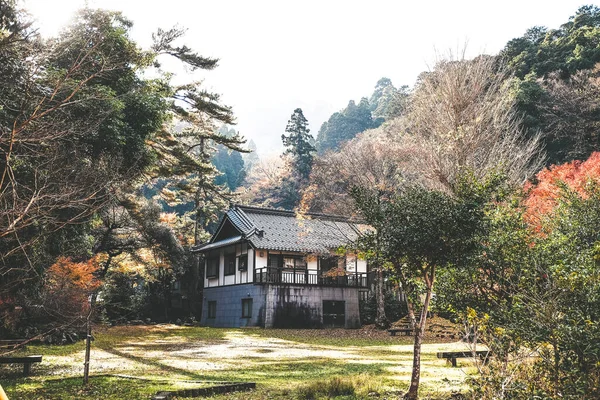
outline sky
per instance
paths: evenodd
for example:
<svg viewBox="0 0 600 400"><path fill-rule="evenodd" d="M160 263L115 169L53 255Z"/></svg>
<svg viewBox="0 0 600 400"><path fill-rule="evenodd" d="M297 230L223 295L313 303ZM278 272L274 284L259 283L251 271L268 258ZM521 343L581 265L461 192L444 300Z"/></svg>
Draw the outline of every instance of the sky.
<svg viewBox="0 0 600 400"><path fill-rule="evenodd" d="M468 58L482 53L497 54L510 39L520 36L532 26L560 27L581 6L590 2L570 0L425 0L417 1L395 0L307 0L301 1L279 0L22 0L22 4L33 16L42 35L52 37L74 18L75 11L85 6L121 11L135 24L130 36L143 47L150 46L152 33L158 28L168 29L176 25L189 29L183 41L203 55L221 59L216 70L195 72L177 71L180 79L201 79L207 89L220 94L223 103L232 107L237 120L236 130L257 144L259 156L273 155L282 151L281 136L294 109L302 107L314 138L322 124L331 114L344 108L348 101L370 96L377 81L382 77L389 77L395 86L406 85L413 86L419 73L433 67L436 57L466 48Z"/></svg>

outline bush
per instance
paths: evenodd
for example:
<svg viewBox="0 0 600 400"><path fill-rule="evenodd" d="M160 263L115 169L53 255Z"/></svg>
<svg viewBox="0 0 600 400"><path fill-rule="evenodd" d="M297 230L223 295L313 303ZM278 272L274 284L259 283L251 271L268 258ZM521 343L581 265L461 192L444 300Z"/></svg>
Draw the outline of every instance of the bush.
<svg viewBox="0 0 600 400"><path fill-rule="evenodd" d="M405 302L398 300L397 294L395 290L385 290L385 312L389 321L396 321L407 315L407 308ZM365 300L360 300L359 307L361 322L362 325L374 324L377 312L377 301L374 293L370 293L369 297Z"/></svg>
<svg viewBox="0 0 600 400"><path fill-rule="evenodd" d="M141 279L138 275L116 271L112 271L107 277L100 295L104 313L107 319L111 321L118 321L139 319L146 315L146 308L148 303L147 294Z"/></svg>

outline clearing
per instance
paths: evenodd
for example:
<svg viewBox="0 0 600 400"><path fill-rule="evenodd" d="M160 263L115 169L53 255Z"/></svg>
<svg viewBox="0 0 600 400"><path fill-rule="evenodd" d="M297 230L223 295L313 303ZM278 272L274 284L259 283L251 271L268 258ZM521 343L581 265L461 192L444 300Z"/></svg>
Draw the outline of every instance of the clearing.
<svg viewBox="0 0 600 400"><path fill-rule="evenodd" d="M22 366L0 368L0 381L10 399L146 399L158 391L206 386L214 382L257 382L256 391L229 395L225 398L253 399L292 398L307 399L319 396L319 390L329 390L332 397L339 393L345 393L344 399L372 398L377 393L381 398L396 397L408 388L412 364L412 337L391 337L384 331L330 329L318 330L232 329L185 327L165 324L151 326L124 326L98 329L93 344L91 367L91 384L86 389L81 386L84 351L83 342L62 346L28 346L26 350L14 354L43 354L43 363L32 366L32 375L26 379L21 376ZM440 343L438 338L429 338L423 346L422 363L422 393L432 399L445 399L453 392L465 389L464 382L467 375L476 371L467 359L459 363L460 368L452 368L443 360L437 359L436 353L440 351L466 350L466 345L460 342Z"/></svg>

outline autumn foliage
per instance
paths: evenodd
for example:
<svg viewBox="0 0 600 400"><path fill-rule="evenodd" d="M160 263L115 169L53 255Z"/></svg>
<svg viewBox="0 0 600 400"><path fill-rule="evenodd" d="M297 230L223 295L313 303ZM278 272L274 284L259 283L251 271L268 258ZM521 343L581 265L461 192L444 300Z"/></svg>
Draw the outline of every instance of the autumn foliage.
<svg viewBox="0 0 600 400"><path fill-rule="evenodd" d="M537 184L527 183L525 189L528 194L525 200L526 212L526 220L534 227L540 227L543 218L551 213L557 205L562 191L566 188L573 191L583 197L586 197L586 187L593 181L600 181L600 152L595 152L585 161L575 160L571 162L559 165L555 165L544 169L536 175L537 180Z"/></svg>
<svg viewBox="0 0 600 400"><path fill-rule="evenodd" d="M44 307L49 313L71 318L77 318L83 316L88 309L88 296L100 286L101 282L96 278L95 274L99 267L98 257L95 257L83 262L74 262L69 258L63 257L59 257L55 263L47 270L45 290L44 291Z"/></svg>

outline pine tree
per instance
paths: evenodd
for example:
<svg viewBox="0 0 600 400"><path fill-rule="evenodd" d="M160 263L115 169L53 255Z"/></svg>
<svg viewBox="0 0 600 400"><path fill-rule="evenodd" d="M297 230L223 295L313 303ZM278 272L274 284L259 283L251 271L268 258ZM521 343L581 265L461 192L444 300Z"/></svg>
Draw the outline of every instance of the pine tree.
<svg viewBox="0 0 600 400"><path fill-rule="evenodd" d="M282 137L283 144L286 148L284 155L290 155L292 159L292 163L294 170L302 181L307 181L311 171L314 157L313 154L316 150L312 143L314 140L308 128L308 122L303 113L301 108L295 109L288 122L285 131L288 135L283 134Z"/></svg>

